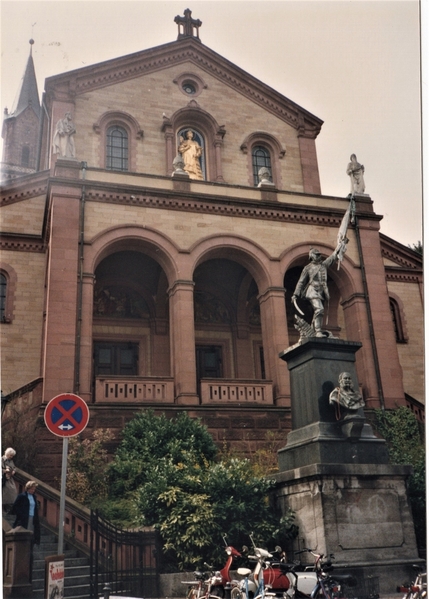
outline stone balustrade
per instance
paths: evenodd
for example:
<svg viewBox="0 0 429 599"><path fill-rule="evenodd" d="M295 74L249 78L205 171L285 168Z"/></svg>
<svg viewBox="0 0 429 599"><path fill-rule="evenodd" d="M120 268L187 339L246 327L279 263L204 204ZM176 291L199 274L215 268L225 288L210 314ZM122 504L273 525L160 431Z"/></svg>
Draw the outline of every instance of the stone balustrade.
<svg viewBox="0 0 429 599"><path fill-rule="evenodd" d="M97 377L95 389L95 398L96 402L141 402L174 403L174 378L148 377L119 377L111 376L107 378Z"/></svg>
<svg viewBox="0 0 429 599"><path fill-rule="evenodd" d="M273 405L273 395L272 382L264 380L248 380L226 379L201 379L201 401L203 404L214 403L225 403L232 404L253 403L269 405Z"/></svg>

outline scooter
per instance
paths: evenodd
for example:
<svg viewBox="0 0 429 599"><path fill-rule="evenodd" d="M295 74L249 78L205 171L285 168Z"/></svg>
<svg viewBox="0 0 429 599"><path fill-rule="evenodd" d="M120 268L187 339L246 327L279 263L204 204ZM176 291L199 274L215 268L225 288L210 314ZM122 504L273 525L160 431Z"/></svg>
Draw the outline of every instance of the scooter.
<svg viewBox="0 0 429 599"><path fill-rule="evenodd" d="M248 577L248 597L251 599L257 594L259 573L262 572L265 588L269 588L271 592L278 596L283 596L287 592L291 597L297 590L306 595L310 595L317 582L317 577L316 572L307 570L301 571L303 567L298 563L290 564L285 561L286 557L280 546L277 545L273 553L269 553L266 549L256 547L253 538L253 534L250 535L253 547L254 556L248 556L256 562L255 568L252 575ZM243 553L248 552L247 548L243 546ZM239 568L238 573L244 575ZM242 599L247 599L244 594ZM277 558L273 554L277 554Z"/></svg>
<svg viewBox="0 0 429 599"><path fill-rule="evenodd" d="M316 599L319 597L326 599L337 599L340 595L341 585L344 584L350 587L357 585L357 581L352 575L348 574L330 573L334 568L332 564L333 554L326 556L317 553L310 549L305 549L295 553L298 554L306 552L310 553L315 557L314 570L310 572L297 572L293 566L288 573L291 583L290 587L286 592L284 599ZM303 584L303 575L313 575ZM307 583L311 582L311 577L314 585L309 591Z"/></svg>
<svg viewBox="0 0 429 599"><path fill-rule="evenodd" d="M235 558L241 557L241 553L232 546L227 544L226 535L224 535L223 538L226 547L225 548L228 557L226 562L223 568L219 572L221 580L216 583L215 584L212 590L212 594L215 594L221 597L225 597L225 591L231 591L233 581L231 580L230 569L233 562ZM236 580L234 584L238 584Z"/></svg>

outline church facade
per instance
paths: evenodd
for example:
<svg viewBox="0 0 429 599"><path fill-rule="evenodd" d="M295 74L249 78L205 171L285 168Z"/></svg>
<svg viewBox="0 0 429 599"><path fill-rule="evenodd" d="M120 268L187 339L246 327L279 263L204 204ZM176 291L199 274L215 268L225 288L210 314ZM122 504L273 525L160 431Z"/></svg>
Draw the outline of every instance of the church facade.
<svg viewBox="0 0 429 599"><path fill-rule="evenodd" d="M136 411L147 408L172 416L182 409L204 421L219 445L230 444L247 453L265 444L269 430L283 445L291 422L289 373L279 353L299 340L292 295L313 246L326 258L335 251L340 226L351 199L321 194L315 142L323 121L202 44L199 34L200 23L187 12L176 20L179 31L177 41L46 79L41 106L34 101L34 64L27 65L19 106L3 117L4 145L1 260L4 427L13 426L13 413L19 412L36 427L44 480L49 482L61 468L61 443L43 427L43 409L59 393L75 393L89 403L91 418L85 436L96 428L112 428L117 435ZM340 265L328 268L329 303L325 305L324 329L331 335L363 344L356 356L356 371L367 410L408 405L423 418L422 260L418 253L379 233L381 216L375 212L376 200L366 193L355 194L355 217L347 232L347 250ZM308 304L300 298L298 308L311 320ZM24 128L23 118L35 123Z"/></svg>

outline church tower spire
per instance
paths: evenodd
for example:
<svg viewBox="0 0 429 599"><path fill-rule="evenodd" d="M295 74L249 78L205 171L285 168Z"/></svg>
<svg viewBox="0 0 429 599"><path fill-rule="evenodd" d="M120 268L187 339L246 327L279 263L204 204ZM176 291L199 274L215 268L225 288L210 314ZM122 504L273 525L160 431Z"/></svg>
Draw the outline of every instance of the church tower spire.
<svg viewBox="0 0 429 599"><path fill-rule="evenodd" d="M4 108L4 118L2 131L3 145L2 180L12 179L36 171L36 156L40 114L41 108L38 91L37 82L32 52L34 40L30 39L30 51L25 70L11 112Z"/></svg>

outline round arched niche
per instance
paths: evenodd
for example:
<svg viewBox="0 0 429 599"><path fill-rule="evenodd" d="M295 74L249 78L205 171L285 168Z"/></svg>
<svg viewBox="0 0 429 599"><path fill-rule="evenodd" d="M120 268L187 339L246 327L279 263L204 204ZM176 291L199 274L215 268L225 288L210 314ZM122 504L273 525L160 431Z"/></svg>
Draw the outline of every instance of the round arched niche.
<svg viewBox="0 0 429 599"><path fill-rule="evenodd" d="M200 262L194 272L194 296L195 334L197 369L197 378L238 378L261 379L263 371L262 334L257 300L258 290L257 284L245 266L234 260L217 255Z"/></svg>
<svg viewBox="0 0 429 599"><path fill-rule="evenodd" d="M130 249L123 249L117 246L116 251L108 253L99 262L95 270L94 298L93 303L93 339L94 375L151 376L170 376L169 349L169 334L168 283L166 275L159 263L146 253Z"/></svg>

